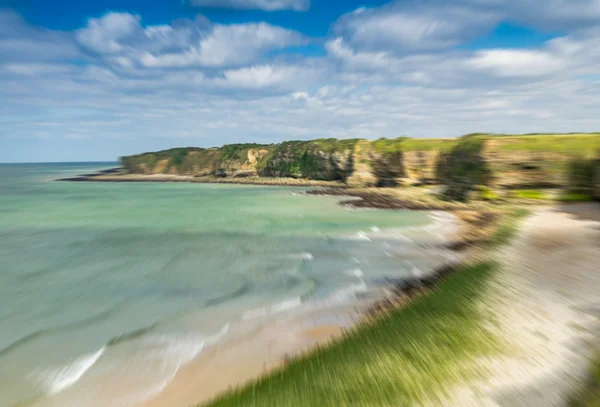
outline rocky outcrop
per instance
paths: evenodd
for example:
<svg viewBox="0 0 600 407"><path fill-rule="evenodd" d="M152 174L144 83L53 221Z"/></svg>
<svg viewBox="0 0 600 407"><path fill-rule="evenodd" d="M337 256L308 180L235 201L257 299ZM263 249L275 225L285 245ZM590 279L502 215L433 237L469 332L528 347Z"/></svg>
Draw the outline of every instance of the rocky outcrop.
<svg viewBox="0 0 600 407"><path fill-rule="evenodd" d="M258 174L266 177L282 177L303 178L319 180L341 181L346 182L354 171L354 146L358 140L344 140L327 139L304 142L298 141L285 142L275 146L273 150L258 163Z"/></svg>
<svg viewBox="0 0 600 407"><path fill-rule="evenodd" d="M362 140L323 139L307 141L290 141L271 145L243 144L227 145L220 148L181 148L126 157L122 158L123 167L131 174L153 174L224 177L233 178L261 176L344 182L353 186L379 186L390 187L409 184L439 183L448 185L448 199L466 199L467 195L482 184L492 188L533 188L587 185L588 193L592 183L572 178L569 162L580 162L592 159L596 150L600 147L600 134L497 136L477 134L456 139L413 139L402 137L396 139ZM598 196L600 191L596 181L593 192Z"/></svg>
<svg viewBox="0 0 600 407"><path fill-rule="evenodd" d="M461 139L451 151L440 155L437 165L437 177L440 183L445 184L444 197L449 200L464 201L468 200L469 193L481 185L488 185L492 179L492 174L488 163L483 154L485 146L486 140L474 136Z"/></svg>

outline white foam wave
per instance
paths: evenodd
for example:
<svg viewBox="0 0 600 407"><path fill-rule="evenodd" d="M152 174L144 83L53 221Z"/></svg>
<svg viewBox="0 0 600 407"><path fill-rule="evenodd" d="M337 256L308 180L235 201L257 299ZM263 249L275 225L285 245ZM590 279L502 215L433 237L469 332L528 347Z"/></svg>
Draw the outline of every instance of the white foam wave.
<svg viewBox="0 0 600 407"><path fill-rule="evenodd" d="M126 394L116 400L113 400L111 405L120 406L128 406L137 405L154 397L162 392L173 380L181 368L190 362L200 354L206 345L210 345L216 343L226 335L230 328L230 324L226 324L218 333L208 337L196 335L183 336L173 336L169 335L153 336L145 339L145 344L157 349L147 355L152 359L157 359L160 364L155 381L149 384L145 390L136 392L131 394Z"/></svg>
<svg viewBox="0 0 600 407"><path fill-rule="evenodd" d="M55 394L60 392L73 385L80 380L83 376L98 360L105 353L105 347L103 347L95 352L81 356L72 362L62 367L46 369L36 374L37 378L44 386L50 394Z"/></svg>
<svg viewBox="0 0 600 407"><path fill-rule="evenodd" d="M231 324L226 324L219 332L211 336L205 337L192 336L190 337L163 337L162 340L167 343L161 355L164 359L174 364L177 371L182 366L188 363L198 356L205 346L218 342L229 330Z"/></svg>
<svg viewBox="0 0 600 407"><path fill-rule="evenodd" d="M245 312L241 317L246 320L251 319L262 317L290 310L294 308L298 307L302 304L302 300L299 296L291 299L285 300L275 304L268 306L259 308Z"/></svg>
<svg viewBox="0 0 600 407"><path fill-rule="evenodd" d="M358 283L349 285L341 288L333 292L329 298L329 302L339 303L340 302L346 302L357 298L357 294L362 292L366 292L368 287L364 280L362 280Z"/></svg>
<svg viewBox="0 0 600 407"><path fill-rule="evenodd" d="M308 252L303 252L301 253L294 253L287 256L286 257L286 258L293 259L299 259L305 261L310 261L314 260L314 257L312 253Z"/></svg>
<svg viewBox="0 0 600 407"><path fill-rule="evenodd" d="M372 226L371 229L372 232L380 232L380 229L376 226Z"/></svg>
<svg viewBox="0 0 600 407"><path fill-rule="evenodd" d="M347 270L344 272L346 275L353 276L358 278L362 278L363 277L363 273L361 269L357 268L354 269L348 270Z"/></svg>

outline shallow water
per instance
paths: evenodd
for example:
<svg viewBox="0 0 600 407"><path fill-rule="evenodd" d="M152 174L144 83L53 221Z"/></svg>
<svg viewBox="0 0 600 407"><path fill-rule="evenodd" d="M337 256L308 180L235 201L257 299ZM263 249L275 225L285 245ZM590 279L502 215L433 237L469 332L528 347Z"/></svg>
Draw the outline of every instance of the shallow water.
<svg viewBox="0 0 600 407"><path fill-rule="evenodd" d="M336 204L338 198L306 196L303 188L221 185L128 183L70 183L51 180L113 166L114 164L73 164L0 165L0 406L24 405L91 406L95 405L132 406L161 390L181 367L198 355L204 347L226 334L232 323L289 311L304 305L350 301L381 277L406 276L429 267L426 259L410 257L412 244L437 238L431 218L427 213L346 209Z"/></svg>

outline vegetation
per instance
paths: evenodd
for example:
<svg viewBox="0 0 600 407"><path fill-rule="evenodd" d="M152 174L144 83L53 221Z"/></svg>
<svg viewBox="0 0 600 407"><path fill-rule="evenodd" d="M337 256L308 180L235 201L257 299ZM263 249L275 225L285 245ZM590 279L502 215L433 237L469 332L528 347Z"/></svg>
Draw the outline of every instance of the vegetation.
<svg viewBox="0 0 600 407"><path fill-rule="evenodd" d="M486 138L476 135L466 136L459 140L450 152L440 154L437 166L437 180L447 186L444 196L449 200L466 201L470 192L478 185L486 186L491 182L492 175L488 165L483 156L483 150L485 146Z"/></svg>
<svg viewBox="0 0 600 407"><path fill-rule="evenodd" d="M546 200L547 196L543 191L539 190L516 190L511 192L511 196L515 198L523 199L538 200Z"/></svg>
<svg viewBox="0 0 600 407"><path fill-rule="evenodd" d="M488 187L484 186L483 185L480 189L479 195L480 199L487 201L495 201L499 199L499 195L494 191Z"/></svg>
<svg viewBox="0 0 600 407"><path fill-rule="evenodd" d="M580 390L572 399L569 404L570 407L600 407L600 353L599 353L592 366L589 377Z"/></svg>
<svg viewBox="0 0 600 407"><path fill-rule="evenodd" d="M372 142L372 151L369 156L370 160L370 164L372 172L376 179L376 186L381 187L393 187L397 185L397 179L406 176L404 161L404 145L406 138L402 137L395 139L387 139L383 138Z"/></svg>
<svg viewBox="0 0 600 407"><path fill-rule="evenodd" d="M357 139L340 140L334 139L321 139L309 141L290 141L279 144L267 155L258 162L257 170L260 175L270 177L282 177L305 178L320 180L344 181L351 175L354 170L353 154Z"/></svg>
<svg viewBox="0 0 600 407"><path fill-rule="evenodd" d="M438 289L404 308L393 311L389 316L370 324L363 325L334 344L291 362L282 370L265 377L250 386L225 394L209 405L214 406L266 406L403 405L428 399L433 391L460 381L472 379L474 372L467 362L499 350L499 342L482 323L483 315L474 306L483 294L486 284L497 265L485 262L463 268L440 284Z"/></svg>
<svg viewBox="0 0 600 407"><path fill-rule="evenodd" d="M514 238L518 231L519 220L527 216L530 212L525 209L519 208L511 211L504 221L496 229L486 244L491 248L498 247L509 243Z"/></svg>
<svg viewBox="0 0 600 407"><path fill-rule="evenodd" d="M559 200L566 203L573 202L573 203L578 202L589 202L593 200L592 196L590 194L580 193L570 192L566 192L560 196Z"/></svg>
<svg viewBox="0 0 600 407"><path fill-rule="evenodd" d="M538 134L534 135L514 135L496 136L493 138L496 145L495 149L502 152L515 152L519 151L542 152L559 154L563 154L569 157L575 157L583 154L589 158L593 157L600 146L600 136L597 134Z"/></svg>
<svg viewBox="0 0 600 407"><path fill-rule="evenodd" d="M499 265L493 262L482 260L476 263L461 266L433 290L401 308L396 308L378 319L360 325L332 344L295 359L280 370L263 377L249 385L222 395L208 405L213 407L232 406L318 406L341 405L381 406L435 403L433 397L457 383L467 383L486 373L474 361L480 357L489 356L503 350L503 344L492 332L488 316L477 304L484 299L488 283ZM513 209L504 214L504 220L495 231L494 236L487 244L492 247L506 243L516 234L518 221L529 212L521 209Z"/></svg>
<svg viewBox="0 0 600 407"><path fill-rule="evenodd" d="M354 139L345 140L321 139L306 141L289 141L272 145L250 144L234 144L216 148L179 148L121 158L125 171L132 174L166 174L205 177L239 178L246 177L290 178L348 183L354 186L394 187L400 184L429 184L437 182L447 185L445 199L453 201L467 201L470 196L493 201L498 198L495 193L499 188L518 189L512 196L521 199L544 199L533 191L543 188L568 188L571 193L599 195L598 161L594 157L600 146L600 134L526 135L505 135L471 134L458 139L414 139L403 137L392 139L383 138L373 141Z"/></svg>
<svg viewBox="0 0 600 407"><path fill-rule="evenodd" d="M587 159L583 157L576 157L569 162L568 169L568 188L570 192L577 193L582 193L590 195L596 180L596 166L597 164L595 158L591 159Z"/></svg>

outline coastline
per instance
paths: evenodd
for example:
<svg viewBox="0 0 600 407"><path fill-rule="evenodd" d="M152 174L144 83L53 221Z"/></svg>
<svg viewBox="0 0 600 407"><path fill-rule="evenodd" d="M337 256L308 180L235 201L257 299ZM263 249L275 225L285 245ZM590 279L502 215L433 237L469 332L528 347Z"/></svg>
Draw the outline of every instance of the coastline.
<svg viewBox="0 0 600 407"><path fill-rule="evenodd" d="M56 181L67 182L114 182L118 183L135 182L178 183L222 184L256 185L289 186L326 187L342 188L347 187L343 183L332 181L321 181L291 178L269 178L256 176L232 178L208 176L199 177L179 175L163 174L148 175L142 174L117 174L121 169L111 169L92 174L84 174L73 177L57 179Z"/></svg>
<svg viewBox="0 0 600 407"><path fill-rule="evenodd" d="M341 200L338 204L352 208L368 208L392 210L428 210L448 213L460 224L459 229L451 236L445 235L444 243L426 249L430 255L441 250L452 251L456 256L454 260L445 262L434 268L433 272L425 276L394 280L386 280L375 295L366 300L313 311L287 318L266 320L253 327L247 327L217 343L206 346L194 360L180 369L171 382L163 388L150 400L140 403L140 407L184 406L207 402L229 390L241 387L285 366L290 361L320 349L358 327L378 319L381 315L409 304L433 288L442 280L475 255L478 249L489 237L498 218L493 211L476 212L471 205L443 202L423 193L423 189L411 188L419 194L419 198L400 199L390 189L360 189L329 183L313 182L291 179L214 179L174 176L135 176L96 174L89 174L68 181L125 182L187 182L320 187L325 186L329 188L306 191L310 195L328 195L353 198L349 200Z"/></svg>
<svg viewBox="0 0 600 407"><path fill-rule="evenodd" d="M291 361L325 347L375 318L391 306L398 307L401 302L407 304L429 290L459 266L465 253L453 250L451 243L461 232L452 226L457 223L463 227L464 223L452 215L446 217L431 211L434 223L439 222L446 244L420 249L433 258L440 257L439 264L423 276L399 279L386 279L359 298L346 303L327 305L270 316L260 321L248 321L234 328L226 338L205 348L194 360L180 370L169 384L153 398L137 405L141 407L182 407L209 402L227 391L244 386L258 379L283 368ZM448 260L448 252L455 253L458 257Z"/></svg>

